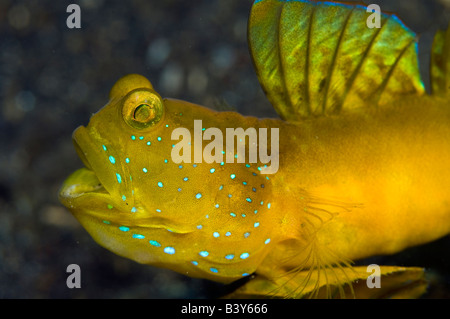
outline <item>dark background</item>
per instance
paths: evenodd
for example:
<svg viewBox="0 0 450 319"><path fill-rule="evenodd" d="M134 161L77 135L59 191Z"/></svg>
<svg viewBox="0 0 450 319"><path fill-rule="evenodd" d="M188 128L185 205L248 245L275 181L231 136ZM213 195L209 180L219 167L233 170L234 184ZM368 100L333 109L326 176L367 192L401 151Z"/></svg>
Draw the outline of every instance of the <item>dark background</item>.
<svg viewBox="0 0 450 319"><path fill-rule="evenodd" d="M58 188L67 176L82 165L76 154L71 141L71 133L78 125L86 125L90 116L106 103L109 90L118 78L129 73L139 73L148 77L161 95L179 98L218 109L233 109L245 114L260 116L277 116L261 91L253 70L246 43L246 24L252 0L162 1L105 1L101 0L69 1L24 1L0 0L0 298L206 298L216 297L227 291L220 285L202 280L188 278L166 270L138 264L115 255L97 245L57 199ZM381 4L383 10L397 12L406 24L423 36L420 51L422 71L427 84L428 54L432 36L439 26L444 29L450 19L450 0L391 0L364 2ZM408 250L395 256L371 259L377 263L427 267L432 284L426 298L450 297L450 241L448 237L431 244ZM81 7L82 29L68 29L66 25L66 9L69 3L78 3ZM66 288L66 266L73 263L81 265L82 289Z"/></svg>

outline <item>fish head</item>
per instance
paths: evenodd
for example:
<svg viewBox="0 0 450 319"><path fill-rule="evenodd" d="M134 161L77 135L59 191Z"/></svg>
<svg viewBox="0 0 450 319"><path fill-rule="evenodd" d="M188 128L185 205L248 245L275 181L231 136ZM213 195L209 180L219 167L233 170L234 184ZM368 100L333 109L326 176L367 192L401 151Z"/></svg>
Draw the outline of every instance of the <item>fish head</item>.
<svg viewBox="0 0 450 319"><path fill-rule="evenodd" d="M181 138L175 133L177 128L188 132L194 132L196 119L202 119L205 126L214 127L235 124L243 116L230 112L222 115L201 106L178 100L161 98L146 78L139 75L128 75L117 82L111 90L109 102L98 112L92 116L87 127L79 126L72 135L75 148L85 167L76 171L64 182L59 195L61 201L99 244L120 255L142 263L151 264L183 272L198 264L197 258L209 256L209 263L202 269L209 274L197 274L201 277L215 276L216 264L222 265L231 259L242 262L270 242L268 235L272 227L260 227L261 221L260 216L270 209L271 184L268 178L260 174L256 165L233 163L229 164L174 160L173 151L177 146L175 140ZM248 266L245 271L231 272L227 275L234 278L253 271ZM254 241L247 240L248 246L242 244L251 234ZM196 270L190 269L190 276L196 276ZM186 136L188 146L194 139ZM193 150L188 159L195 159Z"/></svg>

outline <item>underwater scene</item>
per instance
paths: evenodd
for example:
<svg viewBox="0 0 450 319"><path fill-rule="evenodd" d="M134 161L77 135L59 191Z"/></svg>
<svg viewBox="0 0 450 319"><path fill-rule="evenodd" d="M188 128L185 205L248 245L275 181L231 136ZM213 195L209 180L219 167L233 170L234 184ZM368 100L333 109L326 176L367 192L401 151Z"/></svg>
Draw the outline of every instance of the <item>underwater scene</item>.
<svg viewBox="0 0 450 319"><path fill-rule="evenodd" d="M450 0L332 1L298 0L120 1L93 0L69 1L0 1L0 298L84 298L196 299L237 298L401 298L446 299L450 297Z"/></svg>

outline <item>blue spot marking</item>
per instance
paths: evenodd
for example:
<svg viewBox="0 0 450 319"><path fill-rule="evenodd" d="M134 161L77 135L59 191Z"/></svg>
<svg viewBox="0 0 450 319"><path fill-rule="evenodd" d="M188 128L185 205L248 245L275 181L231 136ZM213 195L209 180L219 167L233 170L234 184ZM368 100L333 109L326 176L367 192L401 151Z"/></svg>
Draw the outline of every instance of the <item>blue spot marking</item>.
<svg viewBox="0 0 450 319"><path fill-rule="evenodd" d="M137 211L136 208L137 207L133 207L131 210L131 212L135 213Z"/></svg>
<svg viewBox="0 0 450 319"><path fill-rule="evenodd" d="M223 185L220 185L219 190L222 190L223 189Z"/></svg>
<svg viewBox="0 0 450 319"><path fill-rule="evenodd" d="M151 144L151 142L149 141L146 143L149 147Z"/></svg>
<svg viewBox="0 0 450 319"><path fill-rule="evenodd" d="M183 180L184 181L188 181L188 177L184 177Z"/></svg>
<svg viewBox="0 0 450 319"><path fill-rule="evenodd" d="M155 211L160 213L162 211L159 209L155 209L157 210Z"/></svg>
<svg viewBox="0 0 450 319"><path fill-rule="evenodd" d="M214 273L218 273L218 269L217 269L213 267L212 268L211 266L210 271Z"/></svg>
<svg viewBox="0 0 450 319"><path fill-rule="evenodd" d="M144 168L142 169L144 173L147 173L148 172L147 168Z"/></svg>
<svg viewBox="0 0 450 319"><path fill-rule="evenodd" d="M138 234L133 234L132 237L138 239L143 239L146 237L144 235Z"/></svg>
<svg viewBox="0 0 450 319"><path fill-rule="evenodd" d="M114 157L113 156L109 156L109 161L113 164L115 164L116 161Z"/></svg>
<svg viewBox="0 0 450 319"><path fill-rule="evenodd" d="M199 252L199 255L203 257L207 257L209 254L210 253L206 251L203 251Z"/></svg>
<svg viewBox="0 0 450 319"><path fill-rule="evenodd" d="M229 260L231 260L235 257L234 256L233 254L228 254L230 255L226 255L225 258Z"/></svg>
<svg viewBox="0 0 450 319"><path fill-rule="evenodd" d="M130 159L128 158L126 158L125 161L126 163L130 163Z"/></svg>
<svg viewBox="0 0 450 319"><path fill-rule="evenodd" d="M214 173L215 171L215 169L213 167L211 170L210 168L210 173Z"/></svg>
<svg viewBox="0 0 450 319"><path fill-rule="evenodd" d="M163 139L161 137L157 137L157 140L160 141Z"/></svg>
<svg viewBox="0 0 450 319"><path fill-rule="evenodd" d="M235 179L236 175L234 174L232 174L230 175L231 179Z"/></svg>
<svg viewBox="0 0 450 319"><path fill-rule="evenodd" d="M215 208L219 208L219 204L215 204Z"/></svg>
<svg viewBox="0 0 450 319"><path fill-rule="evenodd" d="M259 227L260 223L259 222L255 222L254 225L255 229L257 227Z"/></svg>
<svg viewBox="0 0 450 319"><path fill-rule="evenodd" d="M122 195L122 200L125 201L126 201L126 196L124 195Z"/></svg>
<svg viewBox="0 0 450 319"><path fill-rule="evenodd" d="M154 246L157 247L161 247L161 244L158 242L154 240L150 240L149 243Z"/></svg>
<svg viewBox="0 0 450 319"><path fill-rule="evenodd" d="M243 273L242 276L244 277L250 275L247 273Z"/></svg>
<svg viewBox="0 0 450 319"><path fill-rule="evenodd" d="M120 230L125 232L129 231L129 227L124 226L120 226L119 229Z"/></svg>
<svg viewBox="0 0 450 319"><path fill-rule="evenodd" d="M198 225L197 228L198 229L202 229L204 227L202 225Z"/></svg>
<svg viewBox="0 0 450 319"><path fill-rule="evenodd" d="M231 235L231 232L227 231L229 232L226 232L225 236L227 236L227 237Z"/></svg>
<svg viewBox="0 0 450 319"><path fill-rule="evenodd" d="M104 151L107 151L107 147L104 145L102 145Z"/></svg>
<svg viewBox="0 0 450 319"><path fill-rule="evenodd" d="M144 139L144 136L140 136L139 139L142 140Z"/></svg>
<svg viewBox="0 0 450 319"><path fill-rule="evenodd" d="M245 233L244 234L244 238L246 238L250 236L250 234L251 233L247 232Z"/></svg>
<svg viewBox="0 0 450 319"><path fill-rule="evenodd" d="M214 232L213 235L216 239L217 238L221 235L217 232Z"/></svg>
<svg viewBox="0 0 450 319"><path fill-rule="evenodd" d="M241 259L245 259L249 257L249 253L245 252L246 253L242 253L240 256Z"/></svg>
<svg viewBox="0 0 450 319"><path fill-rule="evenodd" d="M236 214L235 213L231 213L229 214L233 217L236 217Z"/></svg>
<svg viewBox="0 0 450 319"><path fill-rule="evenodd" d="M172 255L175 253L175 249L172 247L165 247L164 250L165 253Z"/></svg>
<svg viewBox="0 0 450 319"><path fill-rule="evenodd" d="M203 196L202 195L201 193L197 193L196 196L197 199L199 199Z"/></svg>
<svg viewBox="0 0 450 319"><path fill-rule="evenodd" d="M137 139L136 138L136 136L132 135L131 138L133 140Z"/></svg>
<svg viewBox="0 0 450 319"><path fill-rule="evenodd" d="M270 243L271 239L269 238L265 240L265 244L266 244Z"/></svg>
<svg viewBox="0 0 450 319"><path fill-rule="evenodd" d="M116 177L119 184L122 182L122 179L120 174L116 173Z"/></svg>
<svg viewBox="0 0 450 319"><path fill-rule="evenodd" d="M271 207L271 203L267 203L269 204L267 206L269 210Z"/></svg>
<svg viewBox="0 0 450 319"><path fill-rule="evenodd" d="M158 182L157 184L161 189L163 187L163 183L162 182Z"/></svg>
<svg viewBox="0 0 450 319"><path fill-rule="evenodd" d="M196 261L192 261L191 263L196 266L198 265L198 262Z"/></svg>
<svg viewBox="0 0 450 319"><path fill-rule="evenodd" d="M246 201L250 203L252 202L252 199L250 198L246 198Z"/></svg>

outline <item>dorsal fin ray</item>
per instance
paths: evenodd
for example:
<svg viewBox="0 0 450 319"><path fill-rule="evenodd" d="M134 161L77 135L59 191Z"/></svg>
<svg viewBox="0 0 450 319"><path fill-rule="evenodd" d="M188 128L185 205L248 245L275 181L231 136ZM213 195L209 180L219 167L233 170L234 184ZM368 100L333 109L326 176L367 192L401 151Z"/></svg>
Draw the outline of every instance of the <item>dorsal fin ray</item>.
<svg viewBox="0 0 450 319"><path fill-rule="evenodd" d="M403 24L395 15L381 13L381 27L372 29L367 26L367 20L370 14L365 6L326 1L288 0L256 0L253 5L249 21L248 32L249 45L258 78L267 96L281 117L287 120L296 121L306 117L337 113L364 106L373 106L386 104L404 95L416 94L420 95L424 93L424 87L420 77L418 64L416 35Z"/></svg>
<svg viewBox="0 0 450 319"><path fill-rule="evenodd" d="M439 30L435 36L433 43L431 55L431 85L433 94L450 96L450 23L446 31Z"/></svg>

